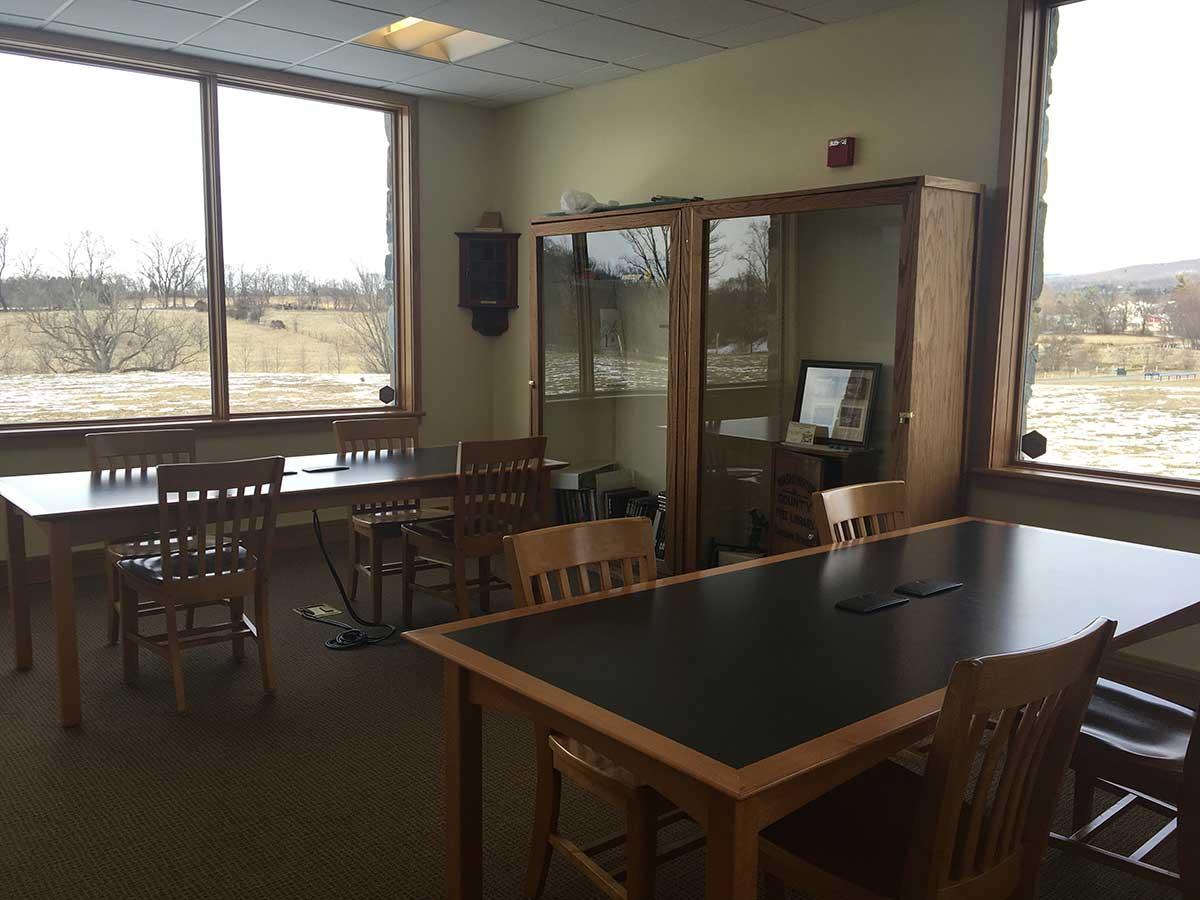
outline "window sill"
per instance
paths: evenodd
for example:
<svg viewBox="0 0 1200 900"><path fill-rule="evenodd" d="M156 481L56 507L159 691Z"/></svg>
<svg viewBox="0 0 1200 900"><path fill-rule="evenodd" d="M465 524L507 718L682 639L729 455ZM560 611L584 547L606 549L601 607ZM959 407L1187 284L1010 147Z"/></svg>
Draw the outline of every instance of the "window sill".
<svg viewBox="0 0 1200 900"><path fill-rule="evenodd" d="M48 424L43 426L20 426L0 429L0 449L36 446L42 447L72 445L78 443L86 434L104 431L185 428L216 436L288 431L301 431L330 428L335 420L389 416L422 418L425 414L420 411L381 410L322 411L306 414L285 413L249 415L220 420L208 417L170 419L114 421L99 420L93 423Z"/></svg>
<svg viewBox="0 0 1200 900"><path fill-rule="evenodd" d="M975 468L971 473L974 484L984 488L1022 492L1055 499L1173 514L1194 515L1200 510L1200 483L1193 484L1127 475L1111 475L1087 471L1068 471L1031 466L1013 465L1001 468Z"/></svg>

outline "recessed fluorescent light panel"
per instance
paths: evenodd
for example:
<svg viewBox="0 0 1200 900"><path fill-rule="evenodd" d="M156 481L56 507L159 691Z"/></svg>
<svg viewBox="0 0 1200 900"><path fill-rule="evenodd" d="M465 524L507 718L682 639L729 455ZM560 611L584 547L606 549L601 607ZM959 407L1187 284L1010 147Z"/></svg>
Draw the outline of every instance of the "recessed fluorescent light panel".
<svg viewBox="0 0 1200 900"><path fill-rule="evenodd" d="M444 62L457 62L510 43L512 41L456 27L433 22L410 16L357 38L354 42L387 50L400 51Z"/></svg>

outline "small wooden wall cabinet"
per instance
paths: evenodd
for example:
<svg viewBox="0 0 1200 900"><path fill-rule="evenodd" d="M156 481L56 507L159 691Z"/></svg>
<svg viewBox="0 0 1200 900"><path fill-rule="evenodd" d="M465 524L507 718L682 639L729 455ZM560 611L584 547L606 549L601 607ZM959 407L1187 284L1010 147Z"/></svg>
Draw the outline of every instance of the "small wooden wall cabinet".
<svg viewBox="0 0 1200 900"><path fill-rule="evenodd" d="M693 569L707 560L711 543L745 545L751 524L770 511L774 452L791 418L801 359L830 359L879 363L883 374L868 447L875 451L877 478L908 481L913 525L962 513L968 371L982 186L946 178L918 176L888 181L535 220L530 388L532 429L549 437L549 453L563 459L604 457L636 471L639 484L661 485L668 495L668 563L673 572Z"/></svg>
<svg viewBox="0 0 1200 900"><path fill-rule="evenodd" d="M818 546L820 542L812 510L812 494L818 491L876 480L878 471L878 454L872 451L829 451L818 447L806 448L777 443L772 452L768 553L777 554Z"/></svg>

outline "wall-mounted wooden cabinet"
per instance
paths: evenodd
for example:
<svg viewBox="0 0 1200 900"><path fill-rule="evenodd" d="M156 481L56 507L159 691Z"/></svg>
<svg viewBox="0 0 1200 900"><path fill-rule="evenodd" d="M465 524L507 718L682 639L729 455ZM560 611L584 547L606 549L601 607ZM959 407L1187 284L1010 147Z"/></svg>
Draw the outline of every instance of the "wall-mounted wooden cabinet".
<svg viewBox="0 0 1200 900"><path fill-rule="evenodd" d="M534 308L531 361L531 425L548 435L554 456L571 459L611 459L632 471L642 485L667 492L667 563L676 572L707 563L713 543L747 545L770 510L773 451L791 418L801 360L828 359L880 363L884 372L869 445L876 451L879 478L901 478L909 482L914 523L931 521L961 513L969 342L981 187L948 179L919 177L894 181L535 221Z"/></svg>

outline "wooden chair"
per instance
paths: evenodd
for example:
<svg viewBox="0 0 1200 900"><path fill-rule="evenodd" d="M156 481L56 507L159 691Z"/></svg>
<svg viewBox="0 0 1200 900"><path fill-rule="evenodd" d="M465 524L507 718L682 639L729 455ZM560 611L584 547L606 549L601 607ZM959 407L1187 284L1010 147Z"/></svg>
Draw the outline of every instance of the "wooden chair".
<svg viewBox="0 0 1200 900"><path fill-rule="evenodd" d="M179 463L196 462L195 431L188 429L167 429L150 431L104 432L88 434L84 436L91 474L115 479L123 473L142 472L161 463ZM130 537L122 541L106 545L106 581L110 608L108 632L109 643L116 646L120 633L120 575L116 565L124 558L153 554L158 546L158 536L151 534ZM137 615L144 616L163 614L162 607L150 602L138 606Z"/></svg>
<svg viewBox="0 0 1200 900"><path fill-rule="evenodd" d="M271 693L275 687L269 635L268 585L277 501L283 476L284 458L268 458L219 463L160 465L157 471L160 526L159 554L155 556L123 559L119 564L122 576L122 638L125 681L132 684L137 679L140 648L147 648L166 659L172 671L178 712L187 711L181 662L182 649L231 640L235 661L243 659L245 638L256 640L264 690ZM228 601L228 622L178 629L176 610ZM165 609L166 633L142 636L136 611L140 595L149 595ZM254 620L244 614L244 597L253 594Z"/></svg>
<svg viewBox="0 0 1200 900"><path fill-rule="evenodd" d="M642 900L653 897L655 866L703 844L704 837L679 842L657 853L658 829L686 817L660 795L625 769L574 739L535 724L537 759L537 788L534 825L526 895L534 899L542 894L553 850L557 849L608 896ZM565 525L504 537L505 553L516 605L529 606L653 580L657 574L650 522L641 517L613 519ZM582 849L557 830L563 774L594 795L625 811L626 831ZM594 855L623 843L626 849L625 886L593 860Z"/></svg>
<svg viewBox="0 0 1200 900"><path fill-rule="evenodd" d="M1051 836L1052 845L1160 884L1180 889L1188 900L1200 899L1200 759L1200 717L1190 708L1111 680L1102 679L1098 682L1070 763L1075 772L1072 834ZM1125 814L1140 805L1168 818L1167 823L1126 856L1091 843ZM1178 832L1179 873L1148 862L1148 858L1174 833ZM1094 818L1094 795L1098 788L1118 795L1121 799Z"/></svg>
<svg viewBox="0 0 1200 900"><path fill-rule="evenodd" d="M534 526L540 512L545 436L509 440L459 443L453 518L403 525L404 625L411 628L413 594L417 588L454 601L460 618L470 617L469 588L478 587L481 610L489 612L491 587L508 587L509 583L491 574L490 558L503 551L502 538ZM415 578L419 558L450 569L450 581L440 585L417 585ZM467 559L478 559L478 576L468 581L466 570Z"/></svg>
<svg viewBox="0 0 1200 900"><path fill-rule="evenodd" d="M904 481L886 481L848 486L813 493L813 515L821 544L826 545L889 532L909 526L907 486Z"/></svg>
<svg viewBox="0 0 1200 900"><path fill-rule="evenodd" d="M782 898L785 883L809 896L914 900L1033 900L1057 793L1105 651L1116 624L1100 618L1074 637L1040 649L960 661L953 668L923 777L890 760L870 770L765 829L759 840L771 900Z"/></svg>
<svg viewBox="0 0 1200 900"><path fill-rule="evenodd" d="M382 618L382 590L384 577L403 573L403 565L400 561L385 562L382 554L386 540L401 538L403 524L451 516L450 509L432 507L422 508L421 500L414 498L401 498L381 502L352 506L347 512L351 566L349 596L352 603L356 598L360 574L371 581L373 621L379 622ZM338 420L333 423L337 452L350 456L367 457L393 453L411 452L419 446L419 420L411 418L384 418L377 419ZM432 567L430 563L418 562L417 570ZM362 545L366 543L365 559Z"/></svg>

